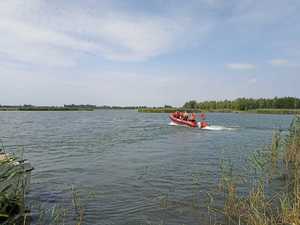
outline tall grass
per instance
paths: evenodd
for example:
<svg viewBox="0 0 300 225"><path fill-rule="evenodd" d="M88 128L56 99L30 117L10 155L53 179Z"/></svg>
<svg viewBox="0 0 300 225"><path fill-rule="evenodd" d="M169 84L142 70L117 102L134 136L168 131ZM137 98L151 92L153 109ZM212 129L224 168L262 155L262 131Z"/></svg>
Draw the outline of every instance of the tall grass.
<svg viewBox="0 0 300 225"><path fill-rule="evenodd" d="M256 174L255 181L248 179L242 181L243 185L248 185L248 192L241 194L238 192L239 186L242 183L237 182L236 176L232 172L232 168L222 168L222 175L220 181L220 186L225 196L222 209L216 211L225 217L225 224L265 225L280 225L287 224L296 225L300 224L300 117L296 116L291 125L288 136L283 138L279 132L274 132L271 146L265 151L257 152L252 155L248 161L255 172L250 175ZM278 190L274 193L273 189Z"/></svg>
<svg viewBox="0 0 300 225"><path fill-rule="evenodd" d="M84 211L85 205L82 204L80 192L73 187L70 190L70 201L64 200L65 205L63 204L58 204L49 208L49 206L43 205L39 202L32 202L26 204L28 208L25 205L25 194L28 188L27 177L30 175L24 165L23 154L23 150L15 154L5 154L3 143L0 149L1 158L0 163L0 224L5 225L29 225L33 219L35 224L40 225L70 225L68 224L80 225L84 223ZM88 194L88 199L94 198L94 194L92 192ZM35 215L32 214L33 211Z"/></svg>
<svg viewBox="0 0 300 225"><path fill-rule="evenodd" d="M42 205L38 203L35 205L31 204L31 211L36 211L35 224L40 225L80 225L84 224L84 208L87 207L83 205L81 201L81 196L79 191L72 186L70 191L71 197L70 202L66 202L65 201L66 205L62 204L57 204L50 208L45 205Z"/></svg>
<svg viewBox="0 0 300 225"><path fill-rule="evenodd" d="M26 177L27 175L22 163L20 163L20 159L12 155L2 154L4 156L0 162L0 222L9 224L13 224L18 219L20 215L24 214L25 210L24 205L24 196L26 189L27 182Z"/></svg>

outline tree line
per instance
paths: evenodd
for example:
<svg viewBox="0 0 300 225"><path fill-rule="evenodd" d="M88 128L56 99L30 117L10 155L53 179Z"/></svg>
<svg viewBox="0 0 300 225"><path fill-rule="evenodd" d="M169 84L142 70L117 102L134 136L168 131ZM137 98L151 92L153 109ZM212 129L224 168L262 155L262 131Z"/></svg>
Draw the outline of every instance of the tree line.
<svg viewBox="0 0 300 225"><path fill-rule="evenodd" d="M293 97L284 97L280 98L276 97L271 99L269 98L261 98L257 99L251 98L238 98L234 100L212 101L206 101L198 102L194 100L189 101L184 104L183 108L210 110L226 109L231 110L240 110L242 111L258 109L300 109L300 99Z"/></svg>

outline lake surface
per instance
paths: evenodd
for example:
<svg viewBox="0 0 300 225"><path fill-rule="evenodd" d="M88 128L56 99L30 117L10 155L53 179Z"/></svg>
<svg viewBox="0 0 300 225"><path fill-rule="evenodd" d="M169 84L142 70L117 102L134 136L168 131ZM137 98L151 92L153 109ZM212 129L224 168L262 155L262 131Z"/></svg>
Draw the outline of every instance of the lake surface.
<svg viewBox="0 0 300 225"><path fill-rule="evenodd" d="M63 205L67 208L71 206L72 194L70 190L72 186L79 192L81 203L84 209L84 224L119 225L167 224L175 225L188 224L204 224L204 215L207 211L206 206L207 192L212 190L216 185L219 174L220 160L229 159L238 168L243 166L246 158L252 152L268 145L271 141L273 129L281 129L287 131L293 116L281 115L232 114L215 113L207 115L207 120L211 125L218 126L216 130L203 130L169 125L168 114L144 114L126 110L99 110L90 112L0 112L0 137L8 151L13 151L23 147L25 151L24 155L36 169L32 173L32 181L31 190L28 196L28 201L41 204L45 208L51 209L55 205ZM66 224L73 224L73 217L67 218ZM37 216L33 215L32 224L37 224Z"/></svg>

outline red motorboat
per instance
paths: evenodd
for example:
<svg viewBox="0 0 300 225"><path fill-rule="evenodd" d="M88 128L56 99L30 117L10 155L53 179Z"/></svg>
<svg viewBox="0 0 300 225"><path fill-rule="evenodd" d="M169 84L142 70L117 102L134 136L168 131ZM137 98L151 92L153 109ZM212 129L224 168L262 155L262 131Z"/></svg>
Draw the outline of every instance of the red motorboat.
<svg viewBox="0 0 300 225"><path fill-rule="evenodd" d="M180 113L176 112L170 114L169 117L171 120L173 122L178 125L183 125L188 126L193 128L198 127L203 128L207 126L208 126L208 124L205 120L205 115L203 114L200 116L202 120L201 122L197 122L194 117L194 119L193 120L185 119L184 120Z"/></svg>

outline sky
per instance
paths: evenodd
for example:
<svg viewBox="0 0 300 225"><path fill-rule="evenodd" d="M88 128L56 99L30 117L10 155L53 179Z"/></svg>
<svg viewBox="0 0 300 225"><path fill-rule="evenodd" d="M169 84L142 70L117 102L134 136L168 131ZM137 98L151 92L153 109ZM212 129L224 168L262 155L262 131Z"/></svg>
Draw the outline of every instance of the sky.
<svg viewBox="0 0 300 225"><path fill-rule="evenodd" d="M1 0L0 5L0 104L5 105L31 104L38 105L86 104L107 105L139 105L156 106L167 105L180 106L192 99L199 101L233 99L240 97L266 98L287 96L300 97L300 0L192 0L188 1L176 0L108 0Z"/></svg>

